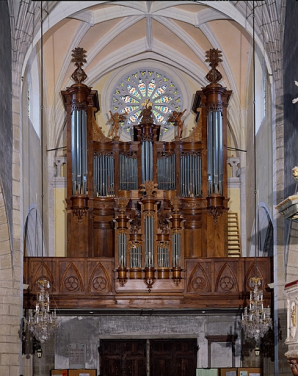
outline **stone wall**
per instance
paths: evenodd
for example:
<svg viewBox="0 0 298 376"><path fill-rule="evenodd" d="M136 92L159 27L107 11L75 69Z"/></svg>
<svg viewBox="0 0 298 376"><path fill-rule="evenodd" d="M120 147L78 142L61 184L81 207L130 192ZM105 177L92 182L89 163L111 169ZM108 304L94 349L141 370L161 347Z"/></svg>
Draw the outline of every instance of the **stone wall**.
<svg viewBox="0 0 298 376"><path fill-rule="evenodd" d="M232 347L226 343L211 343L211 353L212 361L208 359L208 340L205 336L236 335L237 337L235 347L235 366L240 368L241 362L241 334L239 316L233 315L223 315L219 316L215 315L158 315L140 312L140 316L132 315L84 316L69 316L59 317L59 327L56 335L55 364L56 369L70 368L69 357L69 346L72 344L86 344L86 368L95 368L99 370L99 354L98 350L101 339L140 339L197 338L198 347L197 360L197 364L198 368L206 368L210 365L214 367L232 367ZM47 342L44 346L46 352L46 347L52 345Z"/></svg>
<svg viewBox="0 0 298 376"><path fill-rule="evenodd" d="M5 198L5 205L10 229L12 229L12 159L13 139L12 116L12 101L11 94L12 90L11 59L11 48L10 25L8 10L8 5L6 1L0 1L0 54L1 58L0 67L0 94L1 98L0 103L0 161L0 177L3 188L3 195Z"/></svg>

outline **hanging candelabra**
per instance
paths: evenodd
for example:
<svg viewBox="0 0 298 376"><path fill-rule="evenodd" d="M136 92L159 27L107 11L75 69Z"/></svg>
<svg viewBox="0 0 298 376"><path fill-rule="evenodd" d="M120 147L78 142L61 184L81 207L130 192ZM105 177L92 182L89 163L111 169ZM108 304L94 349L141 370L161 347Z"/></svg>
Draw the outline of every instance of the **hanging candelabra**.
<svg viewBox="0 0 298 376"><path fill-rule="evenodd" d="M44 269L43 264L44 247L43 236L43 228L42 231L42 247L41 276L36 282L38 291L37 293L35 310L29 310L29 317L27 321L29 329L37 340L41 343L46 342L54 332L57 326L56 309L52 313L50 310L50 303L49 294L50 282L45 278L43 273ZM41 77L41 96L40 101L41 105L40 109L41 123L41 192L42 222L44 224L44 210L43 206L44 188L44 177L43 168L44 164L43 157L44 148L43 125L43 87L44 89L43 78L44 72L43 65L44 61L43 46L43 3L41 0L40 13L41 11L40 30L41 35L40 42L41 47L40 51L41 55L40 63Z"/></svg>
<svg viewBox="0 0 298 376"><path fill-rule="evenodd" d="M258 344L260 340L272 326L272 320L270 316L270 307L264 307L263 295L263 291L261 288L262 282L261 278L257 277L252 277L249 281L249 286L254 290L250 292L250 297L249 308L247 307L244 308L244 313L242 314L242 318L241 325L247 337L254 338L257 344Z"/></svg>
<svg viewBox="0 0 298 376"><path fill-rule="evenodd" d="M36 339L42 343L46 342L54 332L57 326L56 309L52 313L50 310L49 294L48 290L50 287L50 282L46 279L38 279L37 282L37 286L39 290L37 296L36 307L33 314L33 310L30 310L29 313L28 325L30 330Z"/></svg>
<svg viewBox="0 0 298 376"><path fill-rule="evenodd" d="M256 103L256 88L255 81L256 77L255 66L255 20L254 3L253 6L253 51L252 55L253 59L253 126L254 148L254 196L255 218L255 272L255 276L249 279L249 286L252 290L250 293L250 298L249 307L244 308L241 325L247 337L254 338L257 346L256 351L260 341L268 330L272 327L272 321L270 315L270 307L264 308L262 284L262 279L257 276L257 246L259 237L258 232L256 209L257 205L257 179L256 168L257 170L256 161L256 113L255 109Z"/></svg>

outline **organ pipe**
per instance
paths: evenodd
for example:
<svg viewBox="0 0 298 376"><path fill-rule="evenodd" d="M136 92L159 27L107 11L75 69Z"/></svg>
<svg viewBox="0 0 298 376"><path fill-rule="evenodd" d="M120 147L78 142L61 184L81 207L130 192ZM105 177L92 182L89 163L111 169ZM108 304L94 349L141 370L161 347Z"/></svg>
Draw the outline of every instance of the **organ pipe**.
<svg viewBox="0 0 298 376"><path fill-rule="evenodd" d="M207 165L208 187L208 194L218 194L223 195L223 149L222 126L222 113L219 111L211 111L208 113L207 124Z"/></svg>
<svg viewBox="0 0 298 376"><path fill-rule="evenodd" d="M165 190L175 190L176 188L175 175L176 171L175 162L175 156L173 153L171 156L167 157L159 158L157 161L157 177L158 189Z"/></svg>
<svg viewBox="0 0 298 376"><path fill-rule="evenodd" d="M71 120L71 141L72 177L72 195L87 195L87 178L88 174L87 163L87 114L85 110L74 109L72 113Z"/></svg>
<svg viewBox="0 0 298 376"><path fill-rule="evenodd" d="M134 190L138 189L138 162L136 158L127 157L126 155L120 154L119 163L119 177L120 181L119 184L120 190Z"/></svg>
<svg viewBox="0 0 298 376"><path fill-rule="evenodd" d="M168 246L169 245L160 243L157 248L157 263L159 268L168 268L169 266L169 255Z"/></svg>
<svg viewBox="0 0 298 376"><path fill-rule="evenodd" d="M180 267L181 265L181 235L177 232L172 235L172 247L173 267Z"/></svg>
<svg viewBox="0 0 298 376"><path fill-rule="evenodd" d="M152 181L153 179L153 146L151 141L144 141L141 146L142 172L142 184L146 181Z"/></svg>
<svg viewBox="0 0 298 376"><path fill-rule="evenodd" d="M93 174L94 196L97 197L113 197L115 194L114 170L114 159L112 155L95 155L93 159Z"/></svg>
<svg viewBox="0 0 298 376"><path fill-rule="evenodd" d="M122 232L118 234L118 248L119 262L119 266L122 267L126 267L126 252L127 254L126 245L127 243L126 234Z"/></svg>
<svg viewBox="0 0 298 376"><path fill-rule="evenodd" d="M186 154L181 156L181 162L180 182L181 190L181 197L197 197L201 196L201 177L202 173L201 168L202 164L201 163L201 159L200 155Z"/></svg>
<svg viewBox="0 0 298 376"><path fill-rule="evenodd" d="M148 215L145 219L145 266L148 267L154 267L154 219L152 216Z"/></svg>
<svg viewBox="0 0 298 376"><path fill-rule="evenodd" d="M130 250L130 267L133 268L141 268L142 264L141 256L141 247L139 246L132 246Z"/></svg>

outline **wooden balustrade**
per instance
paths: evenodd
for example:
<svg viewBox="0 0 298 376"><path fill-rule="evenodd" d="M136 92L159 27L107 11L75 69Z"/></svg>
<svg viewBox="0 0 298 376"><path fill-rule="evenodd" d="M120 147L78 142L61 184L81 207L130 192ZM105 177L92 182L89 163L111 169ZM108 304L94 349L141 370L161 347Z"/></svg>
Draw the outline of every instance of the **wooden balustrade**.
<svg viewBox="0 0 298 376"><path fill-rule="evenodd" d="M51 299L57 307L62 309L141 308L212 308L236 308L248 305L250 288L248 284L249 278L255 275L255 258L186 258L181 280L175 279L174 271L170 271L169 278L159 278L158 271L155 271L154 279L150 293L145 280L145 271L140 272L139 278L129 279L129 272L127 281L123 283L117 279L118 274L115 269L114 258L75 258L43 257L43 263L41 258L24 257L24 283L30 285L24 293L24 308L33 308L37 292L36 281L41 277L48 279L51 285L50 292ZM265 305L271 305L271 294L267 285L273 281L272 258L257 258L257 273L263 280L264 299Z"/></svg>

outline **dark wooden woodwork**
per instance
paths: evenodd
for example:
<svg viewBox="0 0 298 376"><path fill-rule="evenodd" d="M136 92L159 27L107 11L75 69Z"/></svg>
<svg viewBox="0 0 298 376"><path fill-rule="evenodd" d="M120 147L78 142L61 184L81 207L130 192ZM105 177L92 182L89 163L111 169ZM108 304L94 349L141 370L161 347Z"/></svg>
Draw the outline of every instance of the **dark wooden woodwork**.
<svg viewBox="0 0 298 376"><path fill-rule="evenodd" d="M26 308L34 306L33 298L36 293L36 280L41 277L48 278L52 287L51 293L58 307L67 309L142 308L158 309L185 308L193 309L214 307L219 308L234 308L246 305L249 294L248 278L254 276L254 258L227 258L228 203L227 166L227 107L231 93L216 82L221 75L215 68L218 63L219 50L210 50L209 56L218 55L212 62L212 69L207 76L211 83L196 93L193 110L199 114L196 126L188 137L165 142L159 140L160 126L154 123L150 105L143 108L140 124L134 124L133 140L126 142L121 141L118 135L111 138L105 136L95 121L95 113L99 108L97 92L83 84L78 71L74 76L80 81L62 92L67 118L67 258L43 258L44 265L41 271L41 258L24 258L24 280L30 287L25 293L24 304ZM207 160L207 116L210 111L214 111L222 117L223 165L223 187L219 194L208 193ZM72 112L87 111L87 137L80 135L75 118L73 120L74 138L86 139L87 145L74 142L74 150L87 151L87 172L85 163L78 167L79 174L74 171L74 190L72 186L72 156L71 151ZM272 259L258 259L258 273L263 279L265 286L272 281ZM152 181L142 181L142 146L145 154L151 154L152 145L152 159L143 158L145 169L151 171L148 161L152 161ZM137 159L137 169L120 184L120 170L125 172L128 165L135 169ZM158 171L165 180L164 191L157 186ZM161 158L171 158L171 173L167 175L168 161ZM87 190L79 188L87 174ZM265 304L270 303L270 293L264 292ZM201 187L196 175L201 166ZM134 189L125 191L126 183L133 184ZM113 188L107 192L100 189L111 184ZM99 176L94 187L94 174ZM157 171L159 162L162 170ZM84 126L80 131L85 132Z"/></svg>
<svg viewBox="0 0 298 376"><path fill-rule="evenodd" d="M175 339L171 340L150 340L150 375L176 376L187 376L195 374L197 358L197 348L196 339ZM147 361L146 340L141 339L137 340L101 340L100 345L100 374L107 376L144 376L147 374L146 367Z"/></svg>
<svg viewBox="0 0 298 376"><path fill-rule="evenodd" d="M99 108L97 92L82 83L76 72L72 77L80 80L62 92L67 116L67 247L67 256L72 257L115 257L115 268L121 267L118 259L118 233L126 233L126 240L134 230L130 227L117 219L117 200L124 195L119 189L120 154L136 159L138 163L138 187L133 191L128 191L125 195L130 200L123 215L127 218L127 224L134 218L139 210L143 222L137 233L141 236L140 243L142 247L142 271L145 267L144 244L144 211L148 210L154 219L154 268L158 270L156 241L163 230L157 225L160 208L166 213L169 223L167 232L179 231L181 238L181 265L183 269L184 257L194 258L203 257L227 257L227 213L228 207L227 184L227 107L231 92L217 83L220 74L215 68L220 60L220 52L211 50L206 54L212 56L210 65L212 69L207 76L211 83L201 90L196 92L193 109L196 113L200 112L197 123L190 136L183 138L176 137L172 142L159 141L160 126L153 123L151 107L146 105L142 110L140 123L133 125L134 132L133 139L129 142L122 142L118 135L113 138L106 137L96 123L94 114ZM84 110L87 114L87 154L88 178L86 195L72 194L71 117L74 109ZM207 171L207 116L210 111L217 111L222 116L223 160L223 194L208 194ZM175 155L175 189L169 191L158 189L148 198L142 189L142 174L141 151L144 142L152 143L153 184L157 185L157 161ZM93 186L93 164L94 156L100 157L105 156L113 159L114 166L113 177L114 190L111 195L96 197ZM192 157L200 158L201 168L200 172L202 183L201 192L194 194L184 180L190 170L194 175L194 168L182 167L182 159L188 163ZM179 215L184 224L175 229L174 213L170 199L176 197L181 200ZM171 236L169 240L169 269L177 265L172 265ZM129 245L127 240L127 252L126 258L129 263ZM187 187L185 192L181 192L181 184ZM135 277L141 274L133 272ZM84 71L83 80L87 77ZM125 267L130 268L128 263ZM184 178L180 177L185 173Z"/></svg>
<svg viewBox="0 0 298 376"><path fill-rule="evenodd" d="M197 309L202 308L237 308L247 306L250 292L249 279L255 275L255 258L186 258L181 281L177 284L173 278L174 271L170 270L168 279L164 279L157 269L154 273L155 280L150 293L145 282L145 273L141 270L136 271L128 269L127 281L123 286L116 278L114 258L73 258L47 258L38 258L24 257L24 282L30 286L24 293L24 308L33 308L37 292L36 281L43 276L51 282L50 297L55 300L54 305L62 309L79 309L90 308L94 309L109 308L117 309L138 308L147 308L154 309L171 308L175 309L182 308ZM272 258L257 258L257 275L263 279L264 305L271 305L271 293L265 290L267 286L273 279ZM138 273L135 277L133 273Z"/></svg>
<svg viewBox="0 0 298 376"><path fill-rule="evenodd" d="M176 376L184 376L195 375L197 356L197 339L172 339L170 340L150 340L150 375Z"/></svg>
<svg viewBox="0 0 298 376"><path fill-rule="evenodd" d="M106 376L146 376L146 340L100 340L100 374Z"/></svg>
<svg viewBox="0 0 298 376"><path fill-rule="evenodd" d="M76 83L62 92L65 108L67 112L67 200L67 254L71 257L89 257L93 255L93 238L92 234L93 220L93 207L92 203L93 193L93 181L92 170L93 150L92 146L93 128L93 122L94 112L99 110L98 97L98 93L82 83ZM71 145L71 113L74 108L84 109L87 114L87 150L88 176L87 185L88 193L85 197L73 195L72 188L72 168Z"/></svg>

